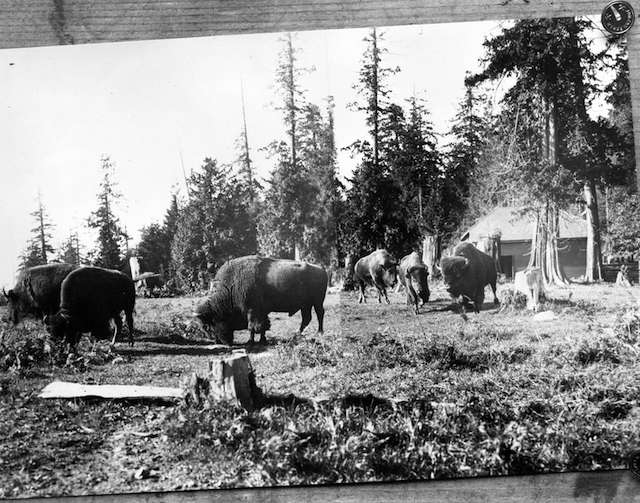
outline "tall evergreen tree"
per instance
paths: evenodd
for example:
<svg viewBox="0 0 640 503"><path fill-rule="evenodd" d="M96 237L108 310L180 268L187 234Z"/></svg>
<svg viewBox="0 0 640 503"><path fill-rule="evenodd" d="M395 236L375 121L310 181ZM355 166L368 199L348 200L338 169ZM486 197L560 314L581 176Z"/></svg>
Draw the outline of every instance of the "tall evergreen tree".
<svg viewBox="0 0 640 503"><path fill-rule="evenodd" d="M590 241L588 254L594 261L587 266L587 278L599 273L600 255L598 209L595 189L607 166L594 159L594 136L601 134L597 125L588 117L587 106L596 89L594 85L596 58L583 35L589 24L585 20L570 18L519 21L485 42L487 54L484 71L466 80L472 84L509 75L515 76L517 82L506 94L503 101L505 108L503 119L508 123L517 139L517 149L520 157L517 171L522 173L521 182L530 189L530 196L538 218L539 230L531 255L533 264L542 267L546 282L564 282L564 277L558 263L557 236L558 211L583 190L589 223Z"/></svg>
<svg viewBox="0 0 640 503"><path fill-rule="evenodd" d="M276 164L267 183L257 225L259 249L263 254L301 259L302 241L305 229L309 227L310 212L313 207L313 187L309 180L307 171L300 157L301 132L300 127L303 111L307 106L303 90L300 84L300 77L305 70L298 65L298 50L294 47L292 34L288 33L281 41L283 45L276 71L276 90L281 101L275 108L282 112L288 142L275 140L266 149L270 158L275 160Z"/></svg>
<svg viewBox="0 0 640 503"><path fill-rule="evenodd" d="M249 186L232 174L229 167L219 166L215 160L207 158L199 171L193 172L188 181L190 196L189 202L179 213L171 248L171 267L184 288L196 288L205 286L202 280L208 281L222 264L231 258L256 252L256 237L249 207L247 206Z"/></svg>
<svg viewBox="0 0 640 503"><path fill-rule="evenodd" d="M65 263L80 265L82 261L80 246L79 237L77 232L71 232L62 244L59 251L58 260Z"/></svg>
<svg viewBox="0 0 640 503"><path fill-rule="evenodd" d="M95 265L111 269L118 269L122 268L123 257L122 246L124 234L118 218L115 213L116 205L121 196L117 189L113 164L108 156L104 156L101 160L102 179L98 196L98 206L88 220L89 227L98 230L97 247L94 259Z"/></svg>
<svg viewBox="0 0 640 503"><path fill-rule="evenodd" d="M171 266L171 248L178 224L179 210L177 196L174 192L171 197L171 201L162 224L156 223L151 224L142 228L140 241L137 247L137 253L140 258L141 268L145 271L149 271L157 273L170 272Z"/></svg>
<svg viewBox="0 0 640 503"><path fill-rule="evenodd" d="M388 77L399 71L399 68L389 68L382 65L382 55L387 51L381 44L383 39L374 27L364 40L366 46L357 83L353 86L361 100L350 104L350 108L364 113L369 135L368 139L355 141L350 147L352 154L360 156L360 162L350 180L351 186L347 192L343 218L340 231L343 246L350 254L359 255L377 248L392 245L399 241L397 225L399 216L394 212L393 202L398 196L398 187L391 176L388 156L393 155L393 149L386 146L399 142L398 134L402 129L403 115L402 110L397 107L390 107L389 97L390 91L387 84Z"/></svg>
<svg viewBox="0 0 640 503"><path fill-rule="evenodd" d="M333 99L329 97L325 117L317 105L310 104L306 105L300 123L300 150L301 168L307 181L304 187L310 201L308 212L304 222L301 258L328 266L337 262L336 212L340 194L340 184L337 178L336 156L333 126Z"/></svg>
<svg viewBox="0 0 640 503"><path fill-rule="evenodd" d="M38 192L36 209L30 214L34 219L35 225L31 230L31 237L24 251L20 256L20 267L23 268L46 264L50 254L54 253L54 249L51 243L52 238L51 231L53 227L42 200L40 192Z"/></svg>

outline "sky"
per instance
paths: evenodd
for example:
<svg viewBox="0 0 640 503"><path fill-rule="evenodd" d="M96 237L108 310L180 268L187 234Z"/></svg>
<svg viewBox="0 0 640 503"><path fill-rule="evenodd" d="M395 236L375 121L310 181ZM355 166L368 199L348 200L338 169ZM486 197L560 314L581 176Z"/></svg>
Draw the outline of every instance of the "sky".
<svg viewBox="0 0 640 503"><path fill-rule="evenodd" d="M252 158L259 177L266 178L273 166L260 149L276 139L285 139L281 113L273 109L278 100L274 83L282 34L261 34L0 50L0 170L4 196L0 200L0 288L13 286L19 257L30 236L39 191L53 224L53 245L58 248L71 231L78 230L86 248L94 245L83 229L90 213L96 208L102 156L108 155L114 165L118 187L123 196L117 213L136 244L142 226L162 221L174 190L184 191L183 166L186 173L201 166L206 156L226 164L238 156L234 145L242 130L241 86L244 92L248 135ZM414 94L425 98L436 132L446 133L464 92L464 72L479 70L484 38L499 31L499 21L380 28L387 51L382 64L402 70L388 80L394 102L401 102ZM322 105L327 95L335 96L335 133L338 150L367 135L363 114L348 110L347 104L358 98L352 87L357 80L367 29L304 31L293 36L301 67L314 68L301 79L309 101ZM340 151L338 159L341 175L347 175L355 164L347 152Z"/></svg>

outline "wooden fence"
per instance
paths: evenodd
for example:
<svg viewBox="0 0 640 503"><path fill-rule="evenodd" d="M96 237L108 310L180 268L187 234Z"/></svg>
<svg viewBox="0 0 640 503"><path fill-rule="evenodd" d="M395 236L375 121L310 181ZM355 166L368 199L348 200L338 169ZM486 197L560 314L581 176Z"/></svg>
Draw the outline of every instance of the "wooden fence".
<svg viewBox="0 0 640 503"><path fill-rule="evenodd" d="M603 280L607 282L615 282L618 273L622 265L626 265L628 277L632 284L638 284L640 281L640 262L628 262L626 263L619 263L603 264L602 271Z"/></svg>

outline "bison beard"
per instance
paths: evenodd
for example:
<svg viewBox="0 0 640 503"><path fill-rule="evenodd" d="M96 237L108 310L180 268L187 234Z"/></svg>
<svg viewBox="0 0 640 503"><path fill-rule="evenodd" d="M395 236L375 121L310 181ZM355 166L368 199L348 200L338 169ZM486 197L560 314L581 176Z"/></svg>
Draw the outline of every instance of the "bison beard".
<svg viewBox="0 0 640 503"><path fill-rule="evenodd" d="M452 298L462 297L461 307L464 313L464 305L468 299L473 302L475 312L478 313L484 301L484 290L486 285L490 285L494 295L494 305L499 303L496 293L497 272L493 258L475 248L472 244L464 242L456 246L454 250L454 256L446 257L441 260L441 267L444 281Z"/></svg>
<svg viewBox="0 0 640 503"><path fill-rule="evenodd" d="M326 272L320 267L300 262L252 256L234 259L224 264L219 270L214 279L214 291L211 297L197 307L195 314L217 339L226 344L233 344L233 331L249 328L250 334L250 343L254 341L255 334L260 334L260 342L266 342L265 332L271 328L268 316L269 312L287 312L290 316L301 310L302 319L299 331L301 334L311 320L311 309L314 308L318 319L318 331L322 333L324 311L323 304L328 281Z"/></svg>
<svg viewBox="0 0 640 503"><path fill-rule="evenodd" d="M413 252L401 259L400 263L399 272L400 283L404 286L407 296L407 305L414 305L415 314L419 314L419 298L425 304L429 301L430 293L428 285L428 271L426 266L422 261L418 253ZM414 290L414 284L416 287Z"/></svg>

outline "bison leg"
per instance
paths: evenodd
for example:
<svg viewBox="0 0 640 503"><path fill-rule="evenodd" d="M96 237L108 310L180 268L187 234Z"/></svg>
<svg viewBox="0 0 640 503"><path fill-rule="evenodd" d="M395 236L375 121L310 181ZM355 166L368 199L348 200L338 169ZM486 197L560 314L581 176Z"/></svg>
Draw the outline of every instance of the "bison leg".
<svg viewBox="0 0 640 503"><path fill-rule="evenodd" d="M390 302L387 295L385 286L381 285L376 282L375 285L378 291L378 302L381 303L382 301L382 297L383 295L386 301L388 305Z"/></svg>
<svg viewBox="0 0 640 503"><path fill-rule="evenodd" d="M415 314L419 314L419 309L418 296L413 287L410 281L407 285L407 294L408 304L413 304L414 306Z"/></svg>
<svg viewBox="0 0 640 503"><path fill-rule="evenodd" d="M364 283L365 282L359 281L358 284L359 284L360 292L359 303L366 303L365 289L366 287Z"/></svg>
<svg viewBox="0 0 640 503"><path fill-rule="evenodd" d="M494 297L494 305L499 305L499 300L496 293L496 280L493 280L490 284Z"/></svg>
<svg viewBox="0 0 640 503"><path fill-rule="evenodd" d="M130 346L134 345L133 335L134 331L133 313L132 309L131 311L126 310L125 313L126 321L129 333L129 340Z"/></svg>
<svg viewBox="0 0 640 503"><path fill-rule="evenodd" d="M118 335L122 333L123 327L122 319L121 318L120 314L118 314L113 318L116 326L111 344L112 346L115 345L116 339Z"/></svg>
<svg viewBox="0 0 640 503"><path fill-rule="evenodd" d="M484 301L484 288L483 288L477 292L474 300L475 310L476 313L479 313L481 308L482 308Z"/></svg>
<svg viewBox="0 0 640 503"><path fill-rule="evenodd" d="M318 333L321 334L323 333L323 323L324 315L325 311L322 305L323 304L315 304L314 308L318 322Z"/></svg>
<svg viewBox="0 0 640 503"><path fill-rule="evenodd" d="M306 327L307 327L310 322L312 317L311 312L311 310L312 306L305 306L301 308L301 311L302 317L301 324L299 330L299 335L302 335L302 333Z"/></svg>

